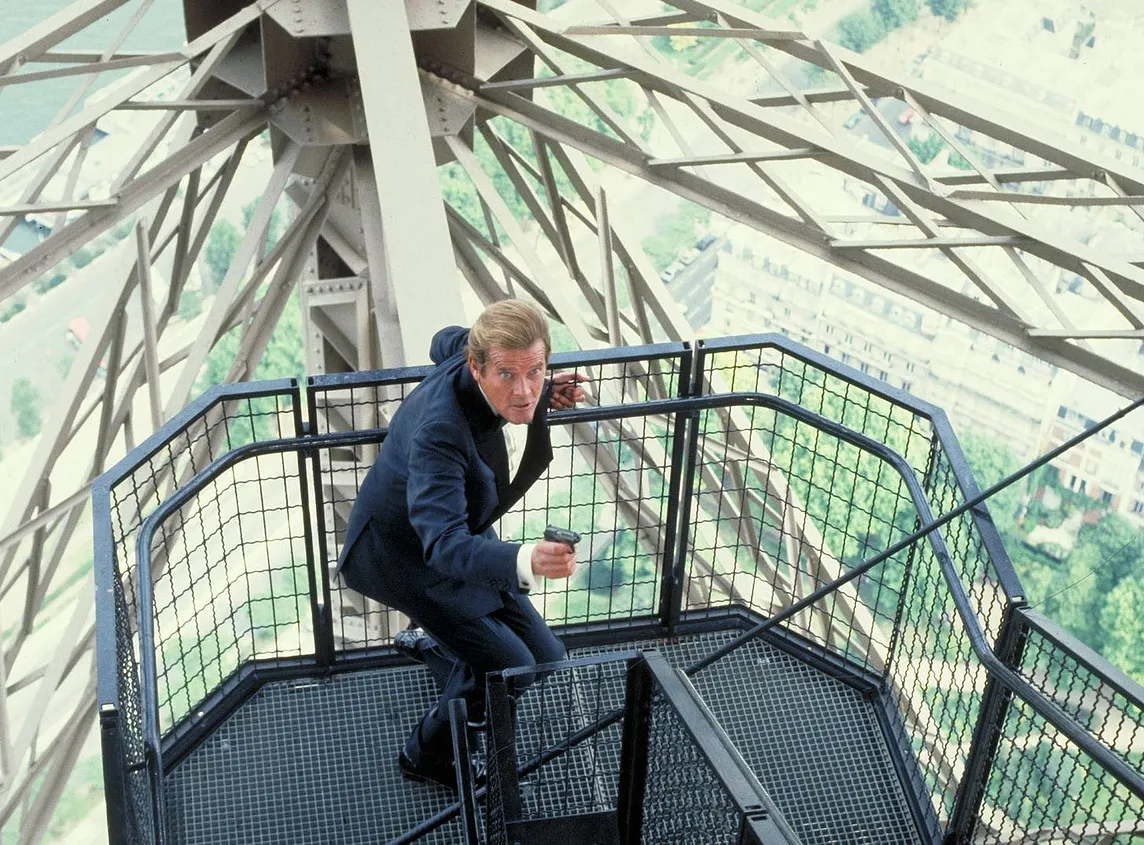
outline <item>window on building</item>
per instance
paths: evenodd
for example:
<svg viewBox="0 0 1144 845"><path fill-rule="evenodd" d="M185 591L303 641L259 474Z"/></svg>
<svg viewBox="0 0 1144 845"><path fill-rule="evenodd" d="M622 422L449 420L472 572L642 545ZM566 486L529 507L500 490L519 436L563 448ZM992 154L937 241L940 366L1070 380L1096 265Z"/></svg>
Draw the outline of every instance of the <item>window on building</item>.
<svg viewBox="0 0 1144 845"><path fill-rule="evenodd" d="M1137 514L1144 513L1144 502L1137 500L1133 502L1132 509L1132 513Z"/></svg>
<svg viewBox="0 0 1144 845"><path fill-rule="evenodd" d="M1063 419L1067 419L1068 412L1065 406L1059 406L1057 414L1058 418Z"/></svg>
<svg viewBox="0 0 1144 845"><path fill-rule="evenodd" d="M1131 445L1131 449L1134 453L1139 454L1144 453L1144 442L1137 440L1133 440Z"/></svg>
<svg viewBox="0 0 1144 845"><path fill-rule="evenodd" d="M1083 493L1087 493L1086 486L1086 479L1080 479L1078 487L1078 492Z"/></svg>
<svg viewBox="0 0 1144 845"><path fill-rule="evenodd" d="M1102 503L1106 505L1111 505L1113 497L1111 491L1103 491L1101 498Z"/></svg>

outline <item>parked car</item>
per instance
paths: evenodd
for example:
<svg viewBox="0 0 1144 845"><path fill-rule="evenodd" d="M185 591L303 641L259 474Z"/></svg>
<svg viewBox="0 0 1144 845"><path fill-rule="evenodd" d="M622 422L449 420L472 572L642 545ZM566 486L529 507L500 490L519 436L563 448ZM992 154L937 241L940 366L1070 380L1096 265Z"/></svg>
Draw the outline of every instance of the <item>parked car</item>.
<svg viewBox="0 0 1144 845"><path fill-rule="evenodd" d="M86 339L89 329L88 321L82 317L75 317L68 321L65 337L70 345L78 349Z"/></svg>
<svg viewBox="0 0 1144 845"><path fill-rule="evenodd" d="M74 317L68 322L65 334L65 338L72 347L77 349L86 341L90 326L87 320L82 317ZM104 378L106 374L106 356L100 360L96 373L99 378Z"/></svg>
<svg viewBox="0 0 1144 845"><path fill-rule="evenodd" d="M684 269L684 265L679 260L673 262L662 272L661 279L665 282L670 282Z"/></svg>
<svg viewBox="0 0 1144 845"><path fill-rule="evenodd" d="M703 236L696 242L695 247L700 250L704 250L707 248L717 240L716 236L711 234L707 234Z"/></svg>
<svg viewBox="0 0 1144 845"><path fill-rule="evenodd" d="M690 248L680 255L678 261L685 266L691 263L701 254L699 249L694 248Z"/></svg>

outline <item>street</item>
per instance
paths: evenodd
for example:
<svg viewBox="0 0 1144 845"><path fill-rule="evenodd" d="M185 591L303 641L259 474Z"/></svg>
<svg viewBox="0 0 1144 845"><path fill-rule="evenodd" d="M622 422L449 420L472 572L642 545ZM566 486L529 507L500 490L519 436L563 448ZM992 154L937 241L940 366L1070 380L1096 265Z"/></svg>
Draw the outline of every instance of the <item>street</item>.
<svg viewBox="0 0 1144 845"><path fill-rule="evenodd" d="M715 271L718 261L718 251L724 240L720 238L711 243L693 262L685 266L675 278L666 285L672 296L684 311L687 319L693 330L698 331L710 320L712 305L712 292Z"/></svg>

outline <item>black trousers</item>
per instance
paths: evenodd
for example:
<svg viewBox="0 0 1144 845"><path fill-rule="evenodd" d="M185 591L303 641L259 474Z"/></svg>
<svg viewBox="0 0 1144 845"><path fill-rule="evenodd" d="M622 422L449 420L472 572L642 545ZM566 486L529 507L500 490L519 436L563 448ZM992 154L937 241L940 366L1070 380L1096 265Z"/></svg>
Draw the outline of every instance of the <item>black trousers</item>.
<svg viewBox="0 0 1144 845"><path fill-rule="evenodd" d="M417 763L427 757L448 760L453 759L449 720L449 702L457 697L465 699L470 721L478 721L484 718L486 677L488 673L515 667L526 667L558 661L565 657L564 646L527 600L507 596L505 606L492 613L459 625L454 623L439 631L432 618L411 614L438 643L423 654L426 665L441 689L440 697L406 741L405 753ZM516 693L532 683L532 675L514 677Z"/></svg>
<svg viewBox="0 0 1144 845"><path fill-rule="evenodd" d="M485 679L489 672L563 660L567 651L526 596L504 593L504 606L487 615L465 620L457 619L456 609L443 607L423 594L393 594L377 576L369 551L370 540L362 535L342 571L342 577L352 589L406 614L431 635L438 645L423 654L427 667L441 689L439 700L424 716L407 741L404 753L416 764L428 760L447 762L453 758L448 711L450 701L459 697L465 700L471 722L482 719L485 711ZM531 675L515 678L518 692L534 680Z"/></svg>

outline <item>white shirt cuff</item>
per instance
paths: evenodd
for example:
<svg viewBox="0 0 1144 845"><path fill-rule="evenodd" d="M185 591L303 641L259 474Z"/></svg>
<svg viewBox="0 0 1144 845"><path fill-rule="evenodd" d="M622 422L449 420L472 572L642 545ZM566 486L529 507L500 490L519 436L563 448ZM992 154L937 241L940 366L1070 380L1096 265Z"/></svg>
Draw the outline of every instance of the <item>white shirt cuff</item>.
<svg viewBox="0 0 1144 845"><path fill-rule="evenodd" d="M535 575L533 573L531 565L531 555L537 544L523 544L518 551L516 566L519 586L523 591L528 592L536 588L537 584Z"/></svg>

